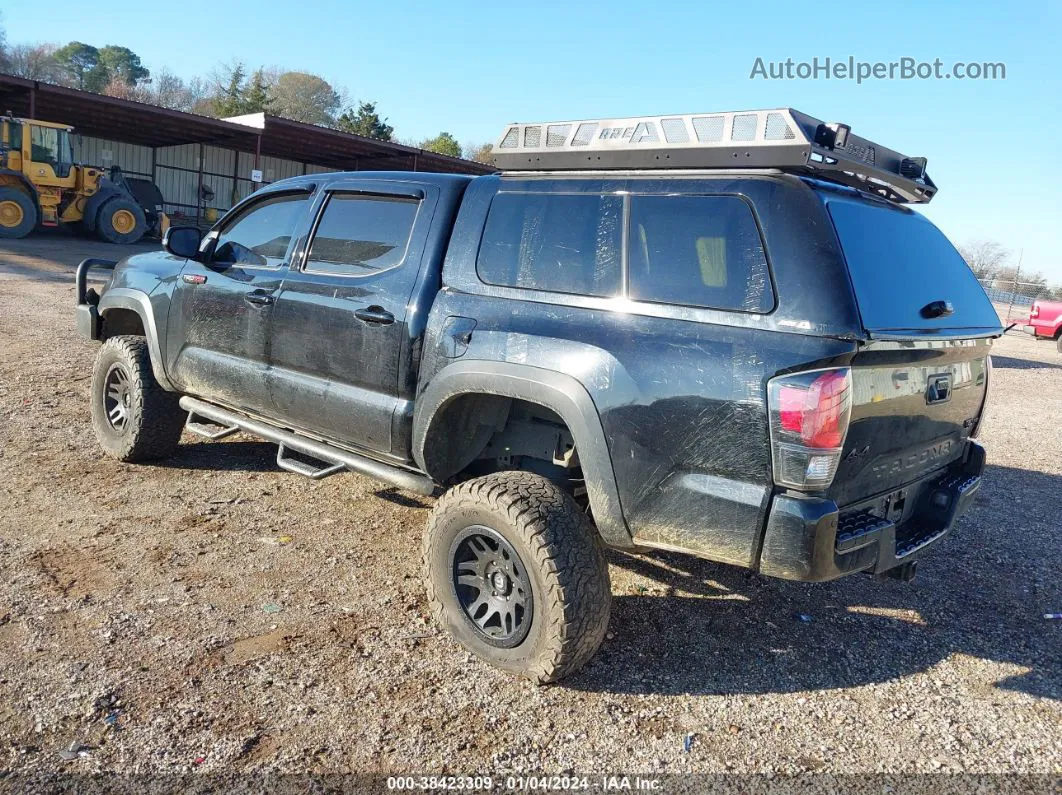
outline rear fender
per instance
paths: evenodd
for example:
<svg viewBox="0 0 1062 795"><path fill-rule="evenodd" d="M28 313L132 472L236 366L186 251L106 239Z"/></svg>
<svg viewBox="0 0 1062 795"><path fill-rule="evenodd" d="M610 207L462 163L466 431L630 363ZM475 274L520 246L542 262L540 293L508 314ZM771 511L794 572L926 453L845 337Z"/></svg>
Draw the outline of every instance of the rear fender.
<svg viewBox="0 0 1062 795"><path fill-rule="evenodd" d="M571 376L533 366L502 362L471 360L450 364L437 373L416 402L413 426L413 456L419 466L437 481L455 473L442 471L425 447L437 433L445 433L445 411L448 405L462 396L473 394L523 400L550 409L565 422L575 442L595 523L604 541L612 546L631 548L633 544L630 531L623 516L615 477L602 425L593 401L584 386Z"/></svg>

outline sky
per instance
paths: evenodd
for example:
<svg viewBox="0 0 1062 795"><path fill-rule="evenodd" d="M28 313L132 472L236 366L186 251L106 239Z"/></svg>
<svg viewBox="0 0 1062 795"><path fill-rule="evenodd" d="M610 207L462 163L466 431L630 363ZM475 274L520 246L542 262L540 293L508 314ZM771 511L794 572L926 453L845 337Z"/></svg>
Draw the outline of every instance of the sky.
<svg viewBox="0 0 1062 795"><path fill-rule="evenodd" d="M843 5L761 1L718 4L703 0L580 2L366 2L331 0L301 3L233 0L212 4L204 16L146 9L142 1L116 0L53 14L45 3L0 0L0 11L9 42L79 40L98 46L116 44L131 47L150 69L167 68L185 78L206 74L220 63L233 61L314 72L346 91L351 100L374 100L402 139L422 139L446 130L468 144L495 140L508 122L794 107L819 118L849 124L854 132L912 156L925 156L940 193L923 210L956 244L993 239L1022 257L1022 273L1037 272L1062 285L1062 255L1055 238L1062 224L1062 65L1062 2L850 2ZM866 62L941 61L945 73L956 63L1005 63L1005 80L950 79L907 80L765 79L751 76L757 57L769 62L849 59Z"/></svg>

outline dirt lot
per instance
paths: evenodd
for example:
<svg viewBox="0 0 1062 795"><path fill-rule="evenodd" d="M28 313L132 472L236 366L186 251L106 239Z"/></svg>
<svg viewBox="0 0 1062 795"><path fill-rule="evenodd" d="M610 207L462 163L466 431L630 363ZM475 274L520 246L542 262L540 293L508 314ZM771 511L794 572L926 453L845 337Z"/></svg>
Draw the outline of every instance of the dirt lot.
<svg viewBox="0 0 1062 795"><path fill-rule="evenodd" d="M998 342L993 400L985 435L991 463L977 506L922 565L911 585L859 576L817 587L788 583L678 556L611 555L614 605L609 638L592 665L560 686L538 688L476 663L429 623L417 554L430 503L350 474L315 483L277 470L272 446L244 438L212 443L186 437L179 456L161 466L127 466L100 457L87 422L89 374L96 347L74 333L72 267L82 255L116 255L113 248L52 235L0 246L0 771L283 771L490 772L877 771L1062 772L1062 621L1043 618L1062 609L1062 359L1053 346L1013 334ZM59 756L75 740L89 747L70 761Z"/></svg>

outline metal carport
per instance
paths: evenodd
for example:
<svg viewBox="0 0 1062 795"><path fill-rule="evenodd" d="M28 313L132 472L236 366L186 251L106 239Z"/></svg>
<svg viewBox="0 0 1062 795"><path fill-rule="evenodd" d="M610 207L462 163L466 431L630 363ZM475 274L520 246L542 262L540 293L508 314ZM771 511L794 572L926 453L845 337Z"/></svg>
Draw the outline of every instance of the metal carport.
<svg viewBox="0 0 1062 795"><path fill-rule="evenodd" d="M406 170L474 174L490 173L493 169L487 165L264 114L256 114L224 120L0 74L0 112L71 125L82 137L78 150L79 159L104 167L118 165L127 173L152 179L162 190L168 212L207 222L212 210L223 211L256 187L250 182L252 169L262 171L266 182L299 174L339 170Z"/></svg>

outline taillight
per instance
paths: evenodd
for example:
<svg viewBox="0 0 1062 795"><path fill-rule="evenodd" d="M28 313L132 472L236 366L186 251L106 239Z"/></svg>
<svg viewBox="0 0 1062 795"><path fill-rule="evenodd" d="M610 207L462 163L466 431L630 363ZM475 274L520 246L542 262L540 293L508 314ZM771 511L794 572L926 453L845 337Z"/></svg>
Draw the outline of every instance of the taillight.
<svg viewBox="0 0 1062 795"><path fill-rule="evenodd" d="M1032 306L1030 313L1030 319L1037 318L1039 317L1039 307L1035 302Z"/></svg>
<svg viewBox="0 0 1062 795"><path fill-rule="evenodd" d="M777 377L768 382L768 403L770 414L774 479L777 484L801 490L820 490L829 487L836 472L850 420L852 399L852 377L850 368L830 369Z"/></svg>

